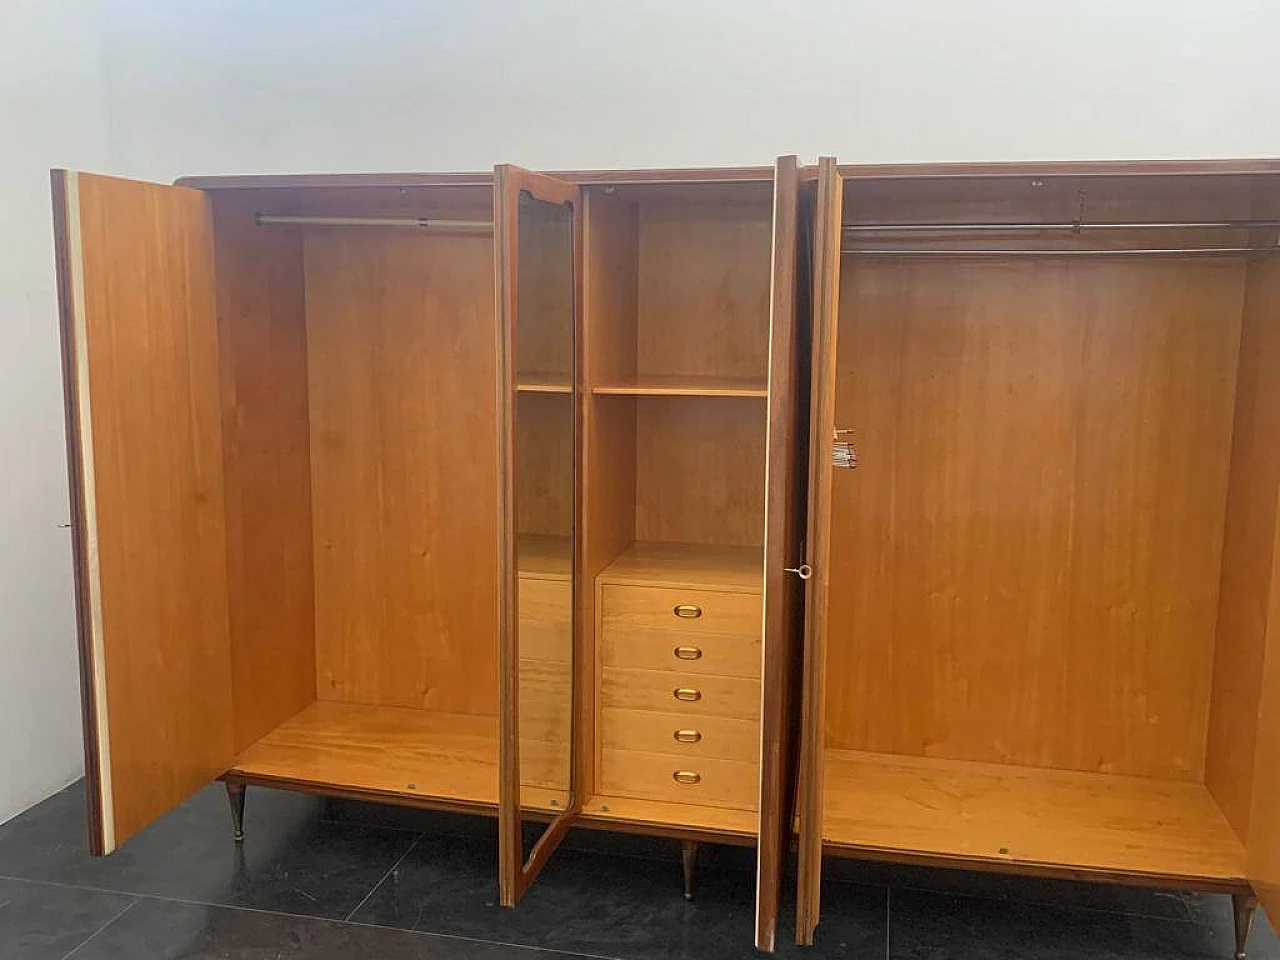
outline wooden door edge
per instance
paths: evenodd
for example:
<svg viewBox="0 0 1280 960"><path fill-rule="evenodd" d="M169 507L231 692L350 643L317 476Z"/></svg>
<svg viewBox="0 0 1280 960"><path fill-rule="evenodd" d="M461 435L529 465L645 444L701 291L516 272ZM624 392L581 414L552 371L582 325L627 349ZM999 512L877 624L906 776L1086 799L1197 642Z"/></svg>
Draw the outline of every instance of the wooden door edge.
<svg viewBox="0 0 1280 960"><path fill-rule="evenodd" d="M92 448L92 426L86 344L83 256L79 210L79 181L77 172L59 169L51 171L51 182L62 370L76 625L79 659L89 852L96 856L112 853L116 845L103 657L101 592L97 566L97 535Z"/></svg>
<svg viewBox="0 0 1280 960"><path fill-rule="evenodd" d="M841 180L833 157L819 159L817 208L814 220L813 259L813 316L810 451L807 549L815 574L808 585L803 666L803 689L799 799L800 824L797 885L797 944L812 944L820 912L822 852L823 718L828 563L830 539L830 465L828 459L834 419L834 371L837 330L842 201Z"/></svg>
<svg viewBox="0 0 1280 960"><path fill-rule="evenodd" d="M518 578L516 550L515 455L515 390L517 350L519 195L525 189L541 200L572 205L573 306L575 327L581 315L581 224L580 191L576 185L509 164L499 164L493 169L494 215L495 319L499 356L497 385L499 420L499 462L502 476L498 506L499 566L505 587L499 591L499 699L500 721L499 764L499 889L501 906L514 907L560 843L580 811L580 791L576 790L575 746L571 735L569 800L565 811L554 819L532 849L528 863L523 856L522 814L520 808L518 669ZM575 574L580 561L578 512L580 464L574 463ZM574 404L575 460L580 460L579 442L581 415L579 404ZM575 610L575 643L578 629L576 612L578 583L575 575L570 609ZM573 684L575 705L579 697Z"/></svg>

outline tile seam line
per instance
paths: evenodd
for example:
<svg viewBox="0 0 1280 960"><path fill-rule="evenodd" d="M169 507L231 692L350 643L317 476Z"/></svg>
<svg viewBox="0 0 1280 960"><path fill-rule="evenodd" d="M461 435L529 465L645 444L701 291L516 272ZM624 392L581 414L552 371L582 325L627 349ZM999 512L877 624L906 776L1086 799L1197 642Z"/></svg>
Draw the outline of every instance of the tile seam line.
<svg viewBox="0 0 1280 960"><path fill-rule="evenodd" d="M366 894L343 918L343 922L350 922L356 913L369 901L385 882L400 866L405 860L418 846L425 836L419 832L404 852L377 881Z"/></svg>
<svg viewBox="0 0 1280 960"><path fill-rule="evenodd" d="M70 960L83 948L109 927L135 907L142 899L135 897L108 920L97 928L83 941L63 956L62 960Z"/></svg>

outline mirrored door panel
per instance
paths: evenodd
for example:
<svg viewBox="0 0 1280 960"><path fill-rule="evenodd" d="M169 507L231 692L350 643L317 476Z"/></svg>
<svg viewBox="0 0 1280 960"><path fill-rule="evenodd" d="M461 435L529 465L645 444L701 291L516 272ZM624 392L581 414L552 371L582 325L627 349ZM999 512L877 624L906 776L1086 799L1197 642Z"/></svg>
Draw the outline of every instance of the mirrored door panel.
<svg viewBox="0 0 1280 960"><path fill-rule="evenodd" d="M573 207L543 200L522 189L518 199L517 302L516 324L517 384L514 417L519 672L520 806L528 813L565 811L570 795L573 663L573 562L575 411L573 390Z"/></svg>
<svg viewBox="0 0 1280 960"><path fill-rule="evenodd" d="M576 811L573 771L574 758L576 557L575 550L578 407L575 380L577 293L577 190L573 185L510 167L499 167L496 174L495 236L504 381L504 524L509 544L503 606L500 852L502 903L513 905L555 848Z"/></svg>

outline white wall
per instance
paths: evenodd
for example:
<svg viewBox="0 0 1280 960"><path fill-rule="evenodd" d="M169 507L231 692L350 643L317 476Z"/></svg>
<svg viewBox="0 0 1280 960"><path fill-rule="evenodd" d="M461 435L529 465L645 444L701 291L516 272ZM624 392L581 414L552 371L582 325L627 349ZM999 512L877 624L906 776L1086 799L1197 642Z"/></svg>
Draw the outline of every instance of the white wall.
<svg viewBox="0 0 1280 960"><path fill-rule="evenodd" d="M120 172L164 178L195 172L484 169L502 160L540 168L765 163L781 152L836 153L845 161L1138 158L1280 155L1280 74L1271 63L1280 26L1277 0L745 0L542 0L535 2L408 0L168 0L117 4L108 22L114 164Z"/></svg>
<svg viewBox="0 0 1280 960"><path fill-rule="evenodd" d="M49 193L49 167L59 165L98 167L107 162L101 35L94 5L83 0L53 4L43 0L6 0L0 16L0 461L4 464L0 495L0 777L0 822L70 782L82 769L69 533L68 509Z"/></svg>
<svg viewBox="0 0 1280 960"><path fill-rule="evenodd" d="M1277 0L645 0L543 0L536 2L406 0L7 0L0 12L0 297L5 338L0 355L0 448L9 467L0 534L0 819L66 781L79 765L69 562L62 440L46 167L59 163L160 180L193 173L481 169L504 160L542 168L767 163L780 152L835 153L846 161L889 161L1280 156L1280 73L1272 65L1280 18Z"/></svg>

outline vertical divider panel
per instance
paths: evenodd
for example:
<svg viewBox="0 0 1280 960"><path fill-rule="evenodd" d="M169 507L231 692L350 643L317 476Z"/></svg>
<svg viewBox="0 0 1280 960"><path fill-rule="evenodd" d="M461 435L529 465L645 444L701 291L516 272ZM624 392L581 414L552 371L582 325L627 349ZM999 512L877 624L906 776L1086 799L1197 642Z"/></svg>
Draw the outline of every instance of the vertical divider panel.
<svg viewBox="0 0 1280 960"><path fill-rule="evenodd" d="M582 408L582 498L580 515L582 555L578 579L577 633L581 640L575 680L578 705L578 781L585 798L595 791L599 746L595 731L597 678L596 641L596 576L634 540L636 500L636 400L629 398L595 396L593 387L608 379L634 379L637 299L637 211L634 203L586 189L583 198L583 312L580 326L579 379Z"/></svg>
<svg viewBox="0 0 1280 960"><path fill-rule="evenodd" d="M813 572L806 595L799 787L799 844L796 942L811 945L819 918L822 850L822 825L824 681L832 485L830 452L835 428L835 372L838 336L841 233L843 189L835 158L821 158L818 168L817 203L813 235L813 307L807 558Z"/></svg>

